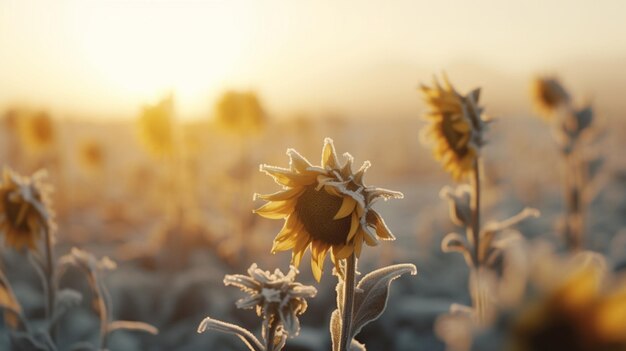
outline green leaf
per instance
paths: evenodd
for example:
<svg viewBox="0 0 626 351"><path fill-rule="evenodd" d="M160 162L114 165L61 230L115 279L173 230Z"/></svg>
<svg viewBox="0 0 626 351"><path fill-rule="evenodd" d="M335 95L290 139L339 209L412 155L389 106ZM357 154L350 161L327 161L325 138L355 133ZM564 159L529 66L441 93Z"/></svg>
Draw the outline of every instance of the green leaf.
<svg viewBox="0 0 626 351"><path fill-rule="evenodd" d="M391 282L405 273L416 274L418 269L412 264L399 264L375 270L364 276L359 282L356 287L352 325L352 333L351 338L358 334L363 327L370 322L379 318L385 310L386 306Z"/></svg>

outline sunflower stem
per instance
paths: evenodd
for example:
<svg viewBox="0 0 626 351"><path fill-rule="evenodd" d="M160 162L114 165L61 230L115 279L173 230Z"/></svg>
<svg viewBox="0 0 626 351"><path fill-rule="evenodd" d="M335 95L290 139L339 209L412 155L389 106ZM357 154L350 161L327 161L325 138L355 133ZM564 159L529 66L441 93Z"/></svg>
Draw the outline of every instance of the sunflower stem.
<svg viewBox="0 0 626 351"><path fill-rule="evenodd" d="M565 156L566 173L565 176L565 200L566 204L565 227L565 239L569 250L573 252L579 251L582 247L583 237L583 231L581 201L581 197L583 182L581 178L581 165L576 156L575 150Z"/></svg>
<svg viewBox="0 0 626 351"><path fill-rule="evenodd" d="M280 322L280 318L276 317L278 316L273 316L269 327L267 331L267 335L265 335L266 347L266 351L274 351L274 349L275 343L274 345L275 334Z"/></svg>
<svg viewBox="0 0 626 351"><path fill-rule="evenodd" d="M344 293L343 306L342 323L341 336L339 348L339 351L348 351L351 342L352 322L354 303L355 286L356 264L356 258L354 253L346 259L347 263L344 285Z"/></svg>
<svg viewBox="0 0 626 351"><path fill-rule="evenodd" d="M480 172L479 159L477 158L474 162L472 177L472 202L471 207L472 217L471 230L474 249L474 262L476 266L477 270L481 264L479 255L480 255L480 192L481 189L480 184Z"/></svg>
<svg viewBox="0 0 626 351"><path fill-rule="evenodd" d="M47 298L46 312L46 316L49 321L52 321L54 313L56 289L55 282L55 271L52 244L52 236L49 229L45 228L43 231L45 251L46 257L45 286ZM56 335L56 328L51 324L50 336L53 341L55 341Z"/></svg>
<svg viewBox="0 0 626 351"><path fill-rule="evenodd" d="M475 291L473 293L473 307L476 312L478 321L480 323L484 322L485 313L484 298L480 280L480 276L479 272L482 265L482 259L480 253L480 180L480 170L479 157L474 162L472 176L472 200L471 207L472 217L471 230L474 247L473 257L475 276Z"/></svg>

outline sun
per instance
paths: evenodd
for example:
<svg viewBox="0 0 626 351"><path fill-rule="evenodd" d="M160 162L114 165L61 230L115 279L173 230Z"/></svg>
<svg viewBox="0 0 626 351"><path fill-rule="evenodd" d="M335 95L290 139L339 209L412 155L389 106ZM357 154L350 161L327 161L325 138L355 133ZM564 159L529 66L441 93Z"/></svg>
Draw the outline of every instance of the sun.
<svg viewBox="0 0 626 351"><path fill-rule="evenodd" d="M250 44L245 35L247 30L244 11L241 18L235 21L236 10L235 6L224 7L217 2L199 3L192 6L177 6L175 2L156 3L161 6L145 6L153 2L122 3L116 6L109 4L102 6L92 3L74 9L72 33L76 33L81 50L99 81L129 98L142 101L150 100L166 92L174 92L179 100L194 98L206 99L208 93L213 93L223 85L237 79L237 68Z"/></svg>

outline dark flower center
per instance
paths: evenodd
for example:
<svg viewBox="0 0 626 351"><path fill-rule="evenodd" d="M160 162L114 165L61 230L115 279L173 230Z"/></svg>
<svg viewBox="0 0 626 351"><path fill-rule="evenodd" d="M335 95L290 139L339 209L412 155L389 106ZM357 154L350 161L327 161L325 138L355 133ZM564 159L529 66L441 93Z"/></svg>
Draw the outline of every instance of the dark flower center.
<svg viewBox="0 0 626 351"><path fill-rule="evenodd" d="M16 230L21 233L28 232L30 231L26 218L27 216L23 216L21 222L18 223L18 219L22 210L22 202L14 202L9 199L10 193L6 192L2 201L4 202L4 206L7 220L8 220L12 228ZM29 211L32 209L28 208L24 211ZM26 206L30 206L28 203Z"/></svg>
<svg viewBox="0 0 626 351"><path fill-rule="evenodd" d="M351 215L337 220L333 219L342 205L343 199L339 197L331 195L323 189L316 190L314 186L309 186L299 198L296 205L296 213L299 219L303 224L305 228L312 238L332 245L337 245L345 243L351 226Z"/></svg>
<svg viewBox="0 0 626 351"><path fill-rule="evenodd" d="M465 156L468 152L468 148L466 143L462 145L458 146L459 141L464 137L464 133L459 132L453 128L452 114L444 114L443 119L441 123L441 129L442 133L446 140L448 144L457 157L461 158Z"/></svg>

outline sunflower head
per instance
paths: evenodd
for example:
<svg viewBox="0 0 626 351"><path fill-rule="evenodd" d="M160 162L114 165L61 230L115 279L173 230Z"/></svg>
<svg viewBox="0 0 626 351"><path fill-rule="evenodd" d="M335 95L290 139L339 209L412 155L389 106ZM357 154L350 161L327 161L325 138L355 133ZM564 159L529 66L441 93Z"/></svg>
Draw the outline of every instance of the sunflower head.
<svg viewBox="0 0 626 351"><path fill-rule="evenodd" d="M626 285L613 291L609 292L601 290L601 270L588 267L571 274L545 297L524 309L513 326L511 337L511 349L515 351L546 351L550 350L599 351L626 350Z"/></svg>
<svg viewBox="0 0 626 351"><path fill-rule="evenodd" d="M0 234L4 236L7 245L17 250L26 249L36 250L37 240L44 231L50 231L52 227L51 211L48 205L48 193L49 189L40 182L42 173L38 173L30 178L22 177L9 170L5 169L0 187Z"/></svg>
<svg viewBox="0 0 626 351"><path fill-rule="evenodd" d="M138 121L138 125L141 139L148 150L158 157L163 156L168 156L172 154L174 150L174 127L173 104L173 96L170 95L154 105L148 105L144 107L142 112Z"/></svg>
<svg viewBox="0 0 626 351"><path fill-rule="evenodd" d="M559 80L553 77L538 77L532 82L531 91L537 110L547 119L561 106L570 102L570 97L568 93L559 81Z"/></svg>
<svg viewBox="0 0 626 351"><path fill-rule="evenodd" d="M256 132L263 128L266 121L266 116L259 99L255 93L251 91L237 92L239 91L227 91L221 97L216 104L214 110L216 120L223 128L242 134L247 134Z"/></svg>
<svg viewBox="0 0 626 351"><path fill-rule="evenodd" d="M291 337L298 335L300 328L298 317L306 311L307 307L306 299L315 297L317 290L311 286L307 286L294 281L298 273L296 268L292 266L286 275L277 269L272 273L259 269L256 264L252 264L248 271L248 275L225 275L224 284L228 286L235 286L250 295L235 302L237 307L242 309L255 308L258 316L263 318L267 326L275 317L279 320L283 330Z"/></svg>
<svg viewBox="0 0 626 351"><path fill-rule="evenodd" d="M330 251L332 261L340 272L339 260L347 258L352 254L360 256L363 242L371 246L377 245L380 240L394 240L382 217L371 207L377 199L402 198L402 193L364 185L362 177L371 164L367 162L356 172L352 171L353 157L347 153L343 155L345 159L344 163L339 162L331 138L326 138L322 153L321 165L315 166L293 149L286 150L290 160L290 168L281 168L262 164L260 169L272 177L283 188L274 194L254 196L269 202L254 211L262 216L273 219L285 219L284 226L274 240L272 252L293 250L292 263L297 268L305 251L310 248L312 270L316 280L320 280L326 255Z"/></svg>
<svg viewBox="0 0 626 351"><path fill-rule="evenodd" d="M435 159L443 164L445 170L451 173L456 182L461 180L472 168L479 154L480 147L484 144L483 133L487 121L482 116L482 108L477 105L481 90L476 89L465 96L459 94L444 76L444 86L440 85L436 78L432 87L424 85L421 86L421 91L429 110L425 116L428 123L422 130L422 139L424 143L432 146Z"/></svg>
<svg viewBox="0 0 626 351"><path fill-rule="evenodd" d="M22 140L27 149L35 153L40 152L45 150L55 143L56 137L56 133L54 123L49 114L45 112L39 112L37 113L20 116L18 122L19 132Z"/></svg>

